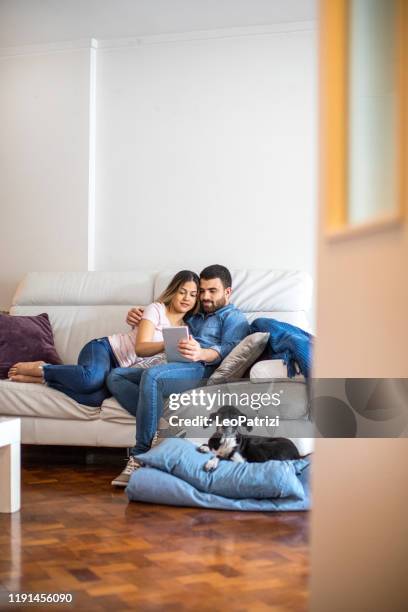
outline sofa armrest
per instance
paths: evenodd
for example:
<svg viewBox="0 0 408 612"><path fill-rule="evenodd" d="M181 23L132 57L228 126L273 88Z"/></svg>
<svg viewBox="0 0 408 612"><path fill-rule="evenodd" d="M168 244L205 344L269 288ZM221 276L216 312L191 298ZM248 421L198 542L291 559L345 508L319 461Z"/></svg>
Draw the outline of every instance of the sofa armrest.
<svg viewBox="0 0 408 612"><path fill-rule="evenodd" d="M289 379L287 375L287 367L283 361L279 359L274 359L272 360L262 360L253 365L250 371L250 380L255 383L273 379L282 379L297 382L305 382L305 378L301 374Z"/></svg>

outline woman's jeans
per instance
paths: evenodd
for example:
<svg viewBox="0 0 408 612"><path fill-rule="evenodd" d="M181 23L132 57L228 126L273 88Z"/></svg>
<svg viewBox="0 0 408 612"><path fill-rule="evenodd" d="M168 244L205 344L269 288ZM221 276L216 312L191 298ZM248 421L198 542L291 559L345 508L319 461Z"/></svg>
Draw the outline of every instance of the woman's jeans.
<svg viewBox="0 0 408 612"><path fill-rule="evenodd" d="M190 363L171 363L154 366L148 369L136 368L116 368L107 376L107 385L111 393L129 413L136 416L136 444L130 451L130 455L137 455L146 452L150 448L153 437L158 427L159 420L163 410L163 399L173 393L179 393L203 385L203 379L208 378L214 370L215 366L206 366L199 362Z"/></svg>
<svg viewBox="0 0 408 612"><path fill-rule="evenodd" d="M78 365L44 365L43 370L44 379L50 387L57 389L82 404L94 407L100 406L105 399L111 395L105 384L105 379L108 373L118 365L107 338L93 340L86 344L81 351L78 358Z"/></svg>

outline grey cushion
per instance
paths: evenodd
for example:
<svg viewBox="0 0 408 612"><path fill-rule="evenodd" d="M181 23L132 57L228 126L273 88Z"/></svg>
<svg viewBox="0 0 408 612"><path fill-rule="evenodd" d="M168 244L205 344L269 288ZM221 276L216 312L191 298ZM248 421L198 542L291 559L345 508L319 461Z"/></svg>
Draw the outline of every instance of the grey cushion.
<svg viewBox="0 0 408 612"><path fill-rule="evenodd" d="M208 380L208 384L217 384L239 380L243 376L246 371L256 360L263 352L269 339L269 333L257 332L249 335L240 342L221 363Z"/></svg>

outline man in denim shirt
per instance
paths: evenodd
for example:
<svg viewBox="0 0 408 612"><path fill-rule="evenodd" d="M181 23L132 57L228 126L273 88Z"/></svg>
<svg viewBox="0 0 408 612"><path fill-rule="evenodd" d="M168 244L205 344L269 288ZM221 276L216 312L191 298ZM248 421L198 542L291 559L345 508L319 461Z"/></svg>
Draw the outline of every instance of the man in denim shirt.
<svg viewBox="0 0 408 612"><path fill-rule="evenodd" d="M200 275L200 295L201 311L188 319L188 324L192 334L188 340L179 341L179 352L191 362L177 362L161 364L148 369L134 368L117 368L110 373L107 379L108 387L116 399L131 412L136 415L136 444L131 450L127 465L120 475L111 483L118 486L126 486L132 472L140 466L135 456L149 450L163 409L163 398L173 393L179 393L198 386L211 375L216 367L249 332L249 325L243 313L230 303L231 289L231 274L225 266L213 265L204 269Z"/></svg>

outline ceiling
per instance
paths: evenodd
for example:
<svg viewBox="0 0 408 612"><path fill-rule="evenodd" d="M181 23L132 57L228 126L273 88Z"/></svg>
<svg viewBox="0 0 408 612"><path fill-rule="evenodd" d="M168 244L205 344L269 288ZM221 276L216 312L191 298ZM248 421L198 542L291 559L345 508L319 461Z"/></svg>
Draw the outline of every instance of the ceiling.
<svg viewBox="0 0 408 612"><path fill-rule="evenodd" d="M316 0L0 0L0 47L4 47L65 41L86 38L115 38L236 27L263 25L284 22L315 21L317 12Z"/></svg>

